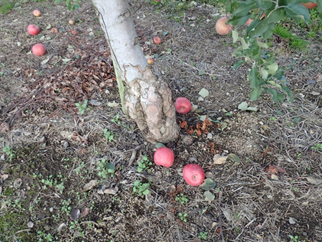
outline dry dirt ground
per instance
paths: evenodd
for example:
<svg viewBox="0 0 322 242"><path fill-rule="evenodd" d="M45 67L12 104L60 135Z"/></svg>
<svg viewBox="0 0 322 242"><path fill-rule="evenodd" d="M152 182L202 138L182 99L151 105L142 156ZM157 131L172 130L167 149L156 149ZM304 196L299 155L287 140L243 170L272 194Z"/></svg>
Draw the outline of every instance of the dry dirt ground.
<svg viewBox="0 0 322 242"><path fill-rule="evenodd" d="M0 15L0 188L0 241L208 241L322 241L322 169L321 165L322 143L322 66L321 31L313 38L307 38L307 32L297 33L309 42L307 50L297 51L280 41L275 43L279 64L286 69L286 77L295 96L295 102L276 104L267 95L254 102L249 101L248 66L242 66L235 71L232 67L236 60L232 55L234 48L231 36L220 36L214 31L215 21L221 14L222 5L209 6L198 3L194 9L175 10L169 6L134 1L131 5L140 42L146 55L155 57L154 72L168 80L175 97L187 96L198 109L186 115L178 115L178 122L183 124L180 139L167 145L175 151L175 164L169 169L158 167L146 160L152 161L155 145L145 142L135 124L122 115L110 54L94 8L89 1L82 1L80 9L69 12L63 4L56 5L51 2L30 2L19 4L6 14ZM216 182L209 192L215 195L213 201L206 201L203 188L187 186L180 173L187 163L197 163L205 169L207 178ZM241 160L231 160L212 166L214 154L236 154ZM29 52L36 42L44 43L48 52L39 58ZM40 25L41 33L35 37L25 31L31 22ZM259 108L257 112L238 111L238 105L246 100L250 106ZM212 121L204 131L197 124L206 114ZM150 191L147 195L133 193L133 187L139 182L140 189ZM157 46L151 41L156 34L162 38L162 44ZM209 96L201 99L199 92L203 87L209 91ZM32 15L32 10L38 8L43 16L36 18ZM140 162L147 166L138 172ZM51 28L57 28L58 33L51 33ZM74 26L69 24L69 19L75 20Z"/></svg>

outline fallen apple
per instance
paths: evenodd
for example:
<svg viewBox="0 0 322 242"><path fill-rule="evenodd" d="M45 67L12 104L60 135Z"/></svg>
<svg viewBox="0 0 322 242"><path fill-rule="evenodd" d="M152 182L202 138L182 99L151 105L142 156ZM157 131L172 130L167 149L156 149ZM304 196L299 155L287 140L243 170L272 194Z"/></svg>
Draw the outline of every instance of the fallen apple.
<svg viewBox="0 0 322 242"><path fill-rule="evenodd" d="M166 147L161 147L157 149L154 154L154 161L156 165L160 165L168 168L172 166L174 162L174 154L172 150Z"/></svg>
<svg viewBox="0 0 322 242"><path fill-rule="evenodd" d="M191 109L191 103L187 98L183 97L178 97L175 102L175 108L178 113L184 114L188 113Z"/></svg>
<svg viewBox="0 0 322 242"><path fill-rule="evenodd" d="M189 164L185 166L183 170L183 177L184 179L187 183L188 184L192 186L198 186L203 183L203 182L205 178L205 174L203 169L200 165L196 164Z"/></svg>
<svg viewBox="0 0 322 242"><path fill-rule="evenodd" d="M150 65L152 65L154 62L153 58L148 58L147 63Z"/></svg>
<svg viewBox="0 0 322 242"><path fill-rule="evenodd" d="M45 54L46 50L45 46L43 44L39 43L37 44L35 44L32 48L32 53L37 56L41 56L41 55Z"/></svg>
<svg viewBox="0 0 322 242"><path fill-rule="evenodd" d="M226 23L229 19L227 17L223 17L218 20L217 21L215 27L216 30L218 34L223 35L227 35L231 30L231 25L227 25Z"/></svg>
<svg viewBox="0 0 322 242"><path fill-rule="evenodd" d="M41 14L40 10L36 9L33 11L33 15L36 17L42 16L41 15Z"/></svg>
<svg viewBox="0 0 322 242"><path fill-rule="evenodd" d="M37 25L33 24L29 24L27 29L28 33L32 35L37 35L40 31L40 29Z"/></svg>
<svg viewBox="0 0 322 242"><path fill-rule="evenodd" d="M161 38L157 36L155 37L154 38L154 43L156 44L160 44L161 42Z"/></svg>

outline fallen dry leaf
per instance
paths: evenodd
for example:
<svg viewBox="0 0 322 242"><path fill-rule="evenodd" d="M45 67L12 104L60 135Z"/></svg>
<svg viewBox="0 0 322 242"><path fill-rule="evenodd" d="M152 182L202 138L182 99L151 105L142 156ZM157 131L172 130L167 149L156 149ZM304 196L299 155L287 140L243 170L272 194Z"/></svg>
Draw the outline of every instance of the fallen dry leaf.
<svg viewBox="0 0 322 242"><path fill-rule="evenodd" d="M213 164L222 164L226 163L228 156L224 156L217 154L216 154L213 159L214 163L213 161Z"/></svg>
<svg viewBox="0 0 322 242"><path fill-rule="evenodd" d="M84 185L83 190L83 191L87 191L90 190L98 184L98 181L96 180L91 180L91 181Z"/></svg>
<svg viewBox="0 0 322 242"><path fill-rule="evenodd" d="M309 183L313 184L314 185L318 185L322 184L322 180L320 179L318 179L310 177L305 177Z"/></svg>

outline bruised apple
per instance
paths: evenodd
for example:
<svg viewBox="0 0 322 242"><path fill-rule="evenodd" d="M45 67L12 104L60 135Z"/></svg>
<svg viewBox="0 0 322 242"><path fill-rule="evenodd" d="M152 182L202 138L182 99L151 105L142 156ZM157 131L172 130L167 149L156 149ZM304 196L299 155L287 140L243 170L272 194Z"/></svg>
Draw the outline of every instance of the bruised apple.
<svg viewBox="0 0 322 242"><path fill-rule="evenodd" d="M231 25L227 25L226 23L229 19L227 17L223 17L219 19L218 19L215 26L217 33L221 35L227 35L231 30Z"/></svg>
<svg viewBox="0 0 322 242"><path fill-rule="evenodd" d="M191 103L187 98L183 97L178 97L175 102L175 108L178 113L184 114L188 113L191 109Z"/></svg>
<svg viewBox="0 0 322 242"><path fill-rule="evenodd" d="M32 47L32 53L37 56L41 56L41 55L45 54L46 50L44 45L40 43L36 44Z"/></svg>
<svg viewBox="0 0 322 242"><path fill-rule="evenodd" d="M184 179L187 183L188 184L192 186L198 186L203 183L203 182L205 178L205 174L203 169L200 165L196 164L189 164L185 166L183 170L183 177Z"/></svg>
<svg viewBox="0 0 322 242"><path fill-rule="evenodd" d="M160 165L168 168L172 166L174 161L174 154L172 150L166 147L161 147L157 149L154 154L154 161L156 165Z"/></svg>

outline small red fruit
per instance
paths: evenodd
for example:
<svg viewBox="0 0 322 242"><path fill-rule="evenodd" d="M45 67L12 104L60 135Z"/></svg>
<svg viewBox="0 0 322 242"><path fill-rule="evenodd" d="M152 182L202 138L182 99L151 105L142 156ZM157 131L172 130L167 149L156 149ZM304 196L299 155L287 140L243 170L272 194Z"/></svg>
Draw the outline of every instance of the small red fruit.
<svg viewBox="0 0 322 242"><path fill-rule="evenodd" d="M36 44L32 47L32 53L37 56L41 56L41 55L45 54L46 50L44 45L40 43Z"/></svg>
<svg viewBox="0 0 322 242"><path fill-rule="evenodd" d="M223 35L227 35L231 30L231 25L227 25L226 23L229 19L227 17L223 17L218 20L217 21L215 27L216 30L218 34Z"/></svg>
<svg viewBox="0 0 322 242"><path fill-rule="evenodd" d="M310 2L308 3L303 3L301 4L307 8L307 9L311 9L317 7L317 3Z"/></svg>
<svg viewBox="0 0 322 242"><path fill-rule="evenodd" d="M36 18L37 17L41 16L41 12L37 9L33 11L33 14Z"/></svg>
<svg viewBox="0 0 322 242"><path fill-rule="evenodd" d="M154 38L154 43L156 44L160 44L161 42L161 38L157 36L155 37Z"/></svg>
<svg viewBox="0 0 322 242"><path fill-rule="evenodd" d="M148 58L147 62L150 66L151 65L154 63L154 60L151 58Z"/></svg>
<svg viewBox="0 0 322 242"><path fill-rule="evenodd" d="M184 114L188 113L191 109L191 103L187 98L183 97L178 97L175 102L175 108L178 113Z"/></svg>
<svg viewBox="0 0 322 242"><path fill-rule="evenodd" d="M28 33L32 35L36 35L40 32L40 28L36 25L34 24L30 24L27 29Z"/></svg>
<svg viewBox="0 0 322 242"><path fill-rule="evenodd" d="M156 165L160 165L168 168L172 166L174 161L174 154L172 150L166 147L161 147L157 149L154 154L154 161Z"/></svg>
<svg viewBox="0 0 322 242"><path fill-rule="evenodd" d="M188 184L192 186L198 186L203 183L204 179L205 179L205 175L204 171L200 165L196 164L189 164L185 166L183 170L183 177L184 179L187 183Z"/></svg>

